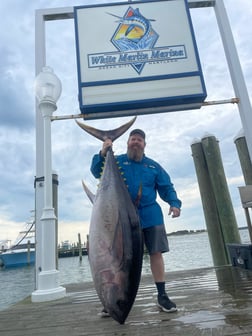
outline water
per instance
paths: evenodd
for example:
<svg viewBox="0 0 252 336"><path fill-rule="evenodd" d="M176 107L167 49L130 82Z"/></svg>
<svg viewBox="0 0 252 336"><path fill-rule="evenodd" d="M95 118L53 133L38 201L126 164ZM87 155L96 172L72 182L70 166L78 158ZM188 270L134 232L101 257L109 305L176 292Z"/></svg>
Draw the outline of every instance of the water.
<svg viewBox="0 0 252 336"><path fill-rule="evenodd" d="M194 234L177 236L170 236L169 239L170 252L163 255L164 256L166 271L168 272L180 270L187 270L214 266L213 265L212 257L207 232ZM34 291L35 275L34 265L29 267L15 268L12 269L0 270L0 311L28 296ZM92 281L88 260L87 256L83 256L81 263L78 257L63 258L59 260L59 279L61 285L72 283L87 282ZM151 274L148 255L145 255L143 262L143 274ZM250 243L248 231L246 230L240 230L241 239L243 243Z"/></svg>

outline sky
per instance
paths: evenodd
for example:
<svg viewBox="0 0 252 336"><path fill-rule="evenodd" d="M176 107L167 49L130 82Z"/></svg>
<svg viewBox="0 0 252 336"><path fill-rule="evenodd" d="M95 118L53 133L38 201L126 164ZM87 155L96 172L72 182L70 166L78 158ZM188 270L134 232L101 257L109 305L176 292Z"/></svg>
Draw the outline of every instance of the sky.
<svg viewBox="0 0 252 336"><path fill-rule="evenodd" d="M1 53L0 72L0 170L0 240L7 239L14 240L34 208L35 202L34 178L36 174L36 143L34 82L35 76L35 10L40 9L65 7L116 1L40 0L33 1L19 0L5 0L0 2L1 19L0 26L0 49ZM238 225L243 227L246 223L237 187L245 184L233 138L240 132L242 126L237 105L227 104L207 107L195 110L138 116L133 127L143 129L147 136L146 155L159 162L168 172L183 204L180 218L173 219L168 216L169 206L161 201L167 231L206 229L206 226L191 149L192 142L209 134L213 135L218 139L225 173ZM102 143L84 132L77 126L74 120L60 120L52 122L52 165L59 178L58 197L58 239L59 243L65 240L76 242L80 232L83 242L88 234L92 205L82 189L81 180L85 181L91 190L95 193L98 182L90 173L90 163L93 155L100 150ZM207 91L207 101L228 99L235 96L215 16L214 9L210 7L190 10L205 82ZM57 104L58 108L54 115L79 114L77 72L74 27L73 20L50 21L46 25L46 64L52 67L62 83L62 94ZM252 9L250 0L224 0L250 98L252 90L252 47L251 43L252 29L251 23ZM131 117L91 120L84 121L88 125L102 129L113 129L130 120ZM116 140L113 147L115 154L125 153L128 131L122 136Z"/></svg>

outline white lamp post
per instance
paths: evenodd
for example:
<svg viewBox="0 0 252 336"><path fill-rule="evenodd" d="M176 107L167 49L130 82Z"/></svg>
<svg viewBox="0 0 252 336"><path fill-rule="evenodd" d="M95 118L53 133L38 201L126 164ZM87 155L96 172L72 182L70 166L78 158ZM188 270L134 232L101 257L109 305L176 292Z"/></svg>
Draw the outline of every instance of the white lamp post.
<svg viewBox="0 0 252 336"><path fill-rule="evenodd" d="M40 248L39 254L41 257L41 266L36 268L37 276L37 288L32 294L32 302L38 302L49 301L61 298L65 296L66 291L64 287L59 286L58 274L59 272L56 268L56 244L55 240L56 230L56 219L53 206L52 187L52 175L51 142L51 117L53 113L57 108L56 103L61 93L61 82L50 67L44 67L35 80L35 90L39 108L42 114L44 123L44 179L44 206L40 223L36 223L41 226L40 235L35 239L39 240L38 248Z"/></svg>

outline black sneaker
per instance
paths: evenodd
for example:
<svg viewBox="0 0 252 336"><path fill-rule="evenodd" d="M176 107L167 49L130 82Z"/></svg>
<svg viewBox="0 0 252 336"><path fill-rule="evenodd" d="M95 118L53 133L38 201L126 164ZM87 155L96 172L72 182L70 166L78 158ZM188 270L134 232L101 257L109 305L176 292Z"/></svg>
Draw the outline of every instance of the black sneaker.
<svg viewBox="0 0 252 336"><path fill-rule="evenodd" d="M170 300L166 293L162 295L158 295L158 302L157 304L159 308L163 311L168 313L175 312L177 311L176 304Z"/></svg>

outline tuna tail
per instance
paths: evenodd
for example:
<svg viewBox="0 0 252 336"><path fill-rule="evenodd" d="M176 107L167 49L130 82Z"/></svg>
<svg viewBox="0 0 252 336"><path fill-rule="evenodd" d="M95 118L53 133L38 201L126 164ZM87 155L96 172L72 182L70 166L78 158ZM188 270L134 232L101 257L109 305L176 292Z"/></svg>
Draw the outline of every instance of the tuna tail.
<svg viewBox="0 0 252 336"><path fill-rule="evenodd" d="M135 121L136 119L136 117L135 116L132 120L125 124L113 130L100 130L87 125L79 122L79 121L76 120L76 123L84 130L88 133L92 135L102 141L104 141L109 138L110 140L111 138L112 142L118 138L130 128Z"/></svg>

